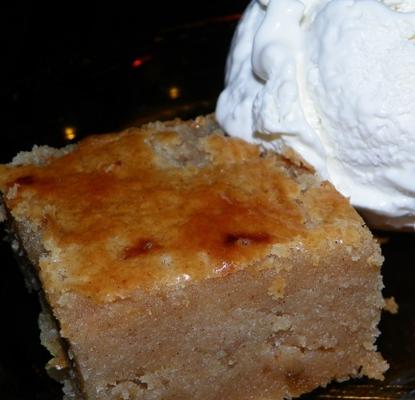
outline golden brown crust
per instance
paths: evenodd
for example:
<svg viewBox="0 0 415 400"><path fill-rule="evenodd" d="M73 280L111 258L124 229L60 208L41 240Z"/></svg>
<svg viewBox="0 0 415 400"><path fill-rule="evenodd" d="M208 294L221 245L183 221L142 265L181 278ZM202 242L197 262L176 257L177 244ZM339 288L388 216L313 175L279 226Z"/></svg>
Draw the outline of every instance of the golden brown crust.
<svg viewBox="0 0 415 400"><path fill-rule="evenodd" d="M100 301L109 301L118 297L126 297L134 288L151 289L166 285L184 285L188 281L225 275L266 258L276 246L319 247L327 236L337 236L355 246L369 233L359 228L363 222L328 182L320 183L313 173L296 159L292 164L286 159L234 138L225 137L209 119L200 119L186 123L176 121L165 124L157 123L115 134L93 136L82 141L69 152L65 151L42 161L41 165L31 164L0 166L0 188L5 203L16 221L29 221L40 230L43 244L48 254L39 260L40 276L49 295L75 291Z"/></svg>

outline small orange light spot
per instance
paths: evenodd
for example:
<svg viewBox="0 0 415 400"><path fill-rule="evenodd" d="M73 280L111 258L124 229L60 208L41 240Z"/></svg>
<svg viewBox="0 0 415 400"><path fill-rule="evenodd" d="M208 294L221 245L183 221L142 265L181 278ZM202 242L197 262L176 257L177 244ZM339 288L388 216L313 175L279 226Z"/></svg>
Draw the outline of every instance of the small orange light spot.
<svg viewBox="0 0 415 400"><path fill-rule="evenodd" d="M168 89L168 94L170 98L174 100L180 97L181 93L180 88L176 86L173 86Z"/></svg>
<svg viewBox="0 0 415 400"><path fill-rule="evenodd" d="M141 58L137 58L133 60L132 65L133 68L138 68L143 64L143 60Z"/></svg>
<svg viewBox="0 0 415 400"><path fill-rule="evenodd" d="M70 140L71 141L75 139L76 137L76 129L73 127L72 127L69 126L64 128L64 135L66 140Z"/></svg>

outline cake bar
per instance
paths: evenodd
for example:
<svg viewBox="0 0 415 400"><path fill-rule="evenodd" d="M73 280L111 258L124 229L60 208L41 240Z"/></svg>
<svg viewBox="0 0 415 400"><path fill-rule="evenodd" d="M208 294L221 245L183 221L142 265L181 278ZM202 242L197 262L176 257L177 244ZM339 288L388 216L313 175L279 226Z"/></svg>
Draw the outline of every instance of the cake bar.
<svg viewBox="0 0 415 400"><path fill-rule="evenodd" d="M312 169L290 150L280 155L224 134L211 116L186 121L158 122L112 134L94 135L62 149L35 146L32 151L19 153L10 164L0 166L1 215L24 270L27 283L39 291L43 310L39 319L42 342L54 356L47 366L52 375L63 382L66 399L219 400L228 399L275 400L297 396L333 381L363 376L381 380L388 365L376 350L377 326L383 304L380 249L358 214L330 183L320 180Z"/></svg>

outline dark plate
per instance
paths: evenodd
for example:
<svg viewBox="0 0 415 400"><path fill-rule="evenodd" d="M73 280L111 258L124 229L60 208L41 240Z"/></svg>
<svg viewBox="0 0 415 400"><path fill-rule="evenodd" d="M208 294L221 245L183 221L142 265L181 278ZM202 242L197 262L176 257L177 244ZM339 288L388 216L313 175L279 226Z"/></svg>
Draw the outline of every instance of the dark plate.
<svg viewBox="0 0 415 400"><path fill-rule="evenodd" d="M9 138L8 145L1 148L1 162L8 162L19 150L29 150L34 143L61 146L91 133L108 132L156 119L168 119L178 116L186 118L213 111L217 96L222 87L225 58L238 15L230 15L180 26L137 41L135 46L102 64L81 55L67 69L63 68L51 73L40 68L35 79L29 73L5 92L8 113L6 127ZM312 399L415 399L415 236L411 234L391 234L377 232L380 236L387 239L382 246L386 260L383 270L385 285L384 296L394 296L400 307L398 315L383 314L380 326L382 333L378 343L381 351L391 366L384 381L354 380L320 389L303 398ZM7 243L0 243L2 276L0 283L0 303L2 340L0 347L0 400L61 399L60 386L48 378L43 368L49 354L39 345L37 323L38 306L36 295L27 293L22 279Z"/></svg>

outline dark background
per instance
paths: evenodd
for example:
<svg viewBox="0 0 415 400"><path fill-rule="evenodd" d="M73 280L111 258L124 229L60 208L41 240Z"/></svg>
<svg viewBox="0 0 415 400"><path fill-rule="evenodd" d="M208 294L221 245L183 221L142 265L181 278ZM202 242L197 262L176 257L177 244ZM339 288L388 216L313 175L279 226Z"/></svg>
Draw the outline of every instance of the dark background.
<svg viewBox="0 0 415 400"><path fill-rule="evenodd" d="M88 134L112 131L154 119L164 119L180 116L185 118L213 111L216 99L222 87L226 55L236 23L248 0L147 2L136 0L133 4L114 0L110 5L86 1L82 4L66 1L44 2L15 1L0 7L1 72L0 76L1 124L0 163L8 162L18 151L31 149L34 144L65 145ZM395 296L400 306L399 316L384 315L380 327L383 333L378 345L392 365L385 382L355 381L315 392L308 399L372 398L381 399L415 399L415 291L413 286L415 271L414 234L376 233L387 239L382 247L387 260L383 268L386 296ZM28 294L8 244L0 241L0 400L53 400L61 398L61 387L47 377L43 366L50 357L39 343L37 321L39 309L36 294ZM72 129L73 138L64 134L68 128Z"/></svg>
<svg viewBox="0 0 415 400"><path fill-rule="evenodd" d="M200 59L206 59L204 65L213 64L216 75L209 78L214 82L209 87L211 97L219 91L222 84L225 53L228 47L232 30L228 28L219 41L221 49L202 47L196 39L201 37L200 29L209 20L226 16L237 18L247 4L248 0L178 1L138 1L132 2L113 1L109 4L87 1L80 3L69 1L42 2L16 1L2 6L0 21L2 48L2 73L0 94L2 102L2 140L0 162L8 161L17 151L30 148L33 143L57 145L64 144L59 136L67 125L75 127L78 137L88 134L118 129L162 103L168 86L190 78L199 72L191 66L191 56L184 63L179 60L186 52L197 60L196 64L200 70ZM130 66L139 57L151 62L152 76L142 76ZM189 99L209 85L207 74L197 82L192 82L192 88L186 92ZM163 61L154 60L159 52L163 52ZM174 47L181 48L180 55L175 54ZM223 24L215 29L220 33Z"/></svg>

